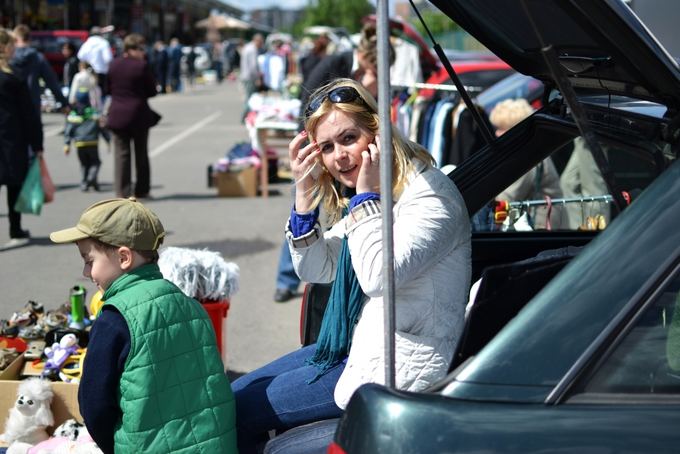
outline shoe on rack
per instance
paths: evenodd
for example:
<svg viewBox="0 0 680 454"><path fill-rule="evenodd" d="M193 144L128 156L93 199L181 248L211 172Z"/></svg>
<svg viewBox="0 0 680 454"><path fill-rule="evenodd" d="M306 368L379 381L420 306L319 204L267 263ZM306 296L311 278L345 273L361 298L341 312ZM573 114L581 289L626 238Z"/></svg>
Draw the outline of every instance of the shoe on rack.
<svg viewBox="0 0 680 454"><path fill-rule="evenodd" d="M295 297L296 295L297 294L289 289L283 288L278 288L280 289L276 289L274 296L274 301L277 302L286 302Z"/></svg>

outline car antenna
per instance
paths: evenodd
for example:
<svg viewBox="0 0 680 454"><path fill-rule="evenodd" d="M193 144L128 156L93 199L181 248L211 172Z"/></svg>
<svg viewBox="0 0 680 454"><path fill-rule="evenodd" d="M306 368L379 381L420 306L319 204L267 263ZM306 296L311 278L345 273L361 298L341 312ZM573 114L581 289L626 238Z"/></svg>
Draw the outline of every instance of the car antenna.
<svg viewBox="0 0 680 454"><path fill-rule="evenodd" d="M423 26L433 45L433 48L461 96L465 104L469 110L476 124L480 130L487 144L492 148L495 139L490 129L473 103L467 91L454 70L440 45L437 43L426 24L414 3L413 0L409 1L419 20Z"/></svg>
<svg viewBox="0 0 680 454"><path fill-rule="evenodd" d="M553 45L546 45L542 36L527 5L525 0L521 0L520 2L535 34L539 41L541 47L540 51L553 78L567 105L571 111L573 120L592 154L595 161L601 172L603 178L612 195L614 204L620 213L626 205L626 202L621 192L617 188L614 175L595 134L588 123L586 112L577 99L575 91L565 75L561 70L557 54Z"/></svg>

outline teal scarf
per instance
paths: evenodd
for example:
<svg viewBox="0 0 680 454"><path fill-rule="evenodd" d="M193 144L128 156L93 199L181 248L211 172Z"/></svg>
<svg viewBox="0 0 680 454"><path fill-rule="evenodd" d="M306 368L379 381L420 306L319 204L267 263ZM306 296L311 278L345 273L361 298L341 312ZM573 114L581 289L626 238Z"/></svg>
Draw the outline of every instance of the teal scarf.
<svg viewBox="0 0 680 454"><path fill-rule="evenodd" d="M351 344L352 335L364 302L365 296L360 286L352 265L347 236L342 239L342 245L338 260L335 280L332 286L328 304L323 317L319 335L317 340L315 354L306 363L316 366L319 370L318 374L307 383L313 383L333 367L340 363L347 357Z"/></svg>

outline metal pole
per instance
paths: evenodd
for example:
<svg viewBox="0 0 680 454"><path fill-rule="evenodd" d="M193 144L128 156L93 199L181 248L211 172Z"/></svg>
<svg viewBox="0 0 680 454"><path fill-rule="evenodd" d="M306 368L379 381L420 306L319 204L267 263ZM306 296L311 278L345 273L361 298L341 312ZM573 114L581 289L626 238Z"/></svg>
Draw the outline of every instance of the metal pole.
<svg viewBox="0 0 680 454"><path fill-rule="evenodd" d="M389 43L390 35L388 19L388 0L378 0L377 4L378 70L378 100L380 127L379 126L381 155L380 159L381 189L383 275L384 332L385 354L385 385L391 388L395 388L395 334L394 287L393 214L392 169L393 156L392 143L392 134L390 114L390 84Z"/></svg>

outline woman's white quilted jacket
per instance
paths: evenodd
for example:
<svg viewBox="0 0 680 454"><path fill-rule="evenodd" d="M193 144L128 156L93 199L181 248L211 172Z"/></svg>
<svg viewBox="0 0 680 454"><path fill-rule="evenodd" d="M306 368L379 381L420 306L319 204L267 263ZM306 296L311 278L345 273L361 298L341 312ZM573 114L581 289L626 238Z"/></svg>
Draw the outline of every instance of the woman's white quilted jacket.
<svg viewBox="0 0 680 454"><path fill-rule="evenodd" d="M446 374L462 329L471 272L471 250L469 217L461 195L450 179L437 169L418 165L418 169L393 207L394 262L396 313L396 388L412 391L423 390ZM287 233L294 265L301 279L308 282L325 283L333 281L342 237L347 232L352 261L361 287L368 298L355 329L347 363L335 389L335 401L343 410L354 391L361 385L369 382L384 383L384 344L382 282L382 236L379 204L368 202L373 213L356 221L348 215L308 246L295 248L292 242L292 233Z"/></svg>

